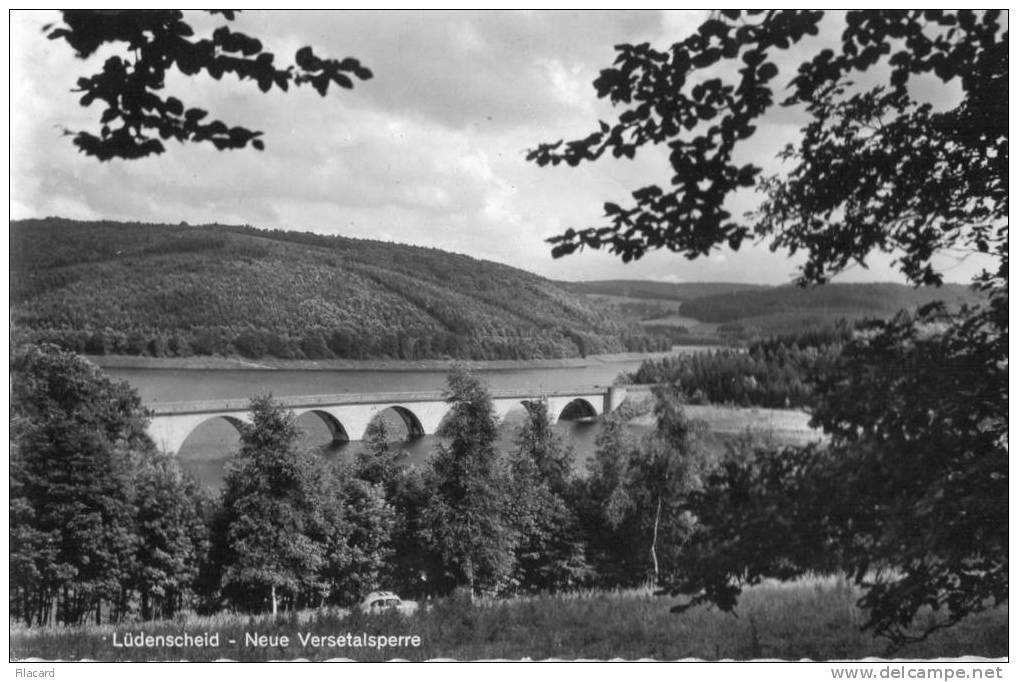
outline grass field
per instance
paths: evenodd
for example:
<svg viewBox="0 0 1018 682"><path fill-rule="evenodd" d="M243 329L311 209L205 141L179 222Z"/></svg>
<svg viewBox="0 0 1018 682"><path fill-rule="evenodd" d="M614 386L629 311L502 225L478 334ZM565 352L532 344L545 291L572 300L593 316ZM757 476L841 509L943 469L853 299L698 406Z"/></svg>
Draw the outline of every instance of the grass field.
<svg viewBox="0 0 1018 682"><path fill-rule="evenodd" d="M739 435L751 432L766 440L781 444L803 444L824 439L823 431L809 427L810 415L802 410L749 407L732 407L720 405L697 405L687 404L682 407L687 417L706 422L709 433L721 436ZM627 386L627 398L638 414L630 423L637 426L650 427L655 424L655 417L650 412L654 403L650 391L642 386Z"/></svg>
<svg viewBox="0 0 1018 682"><path fill-rule="evenodd" d="M374 616L327 611L256 617L223 613L213 617L185 617L172 621L118 626L27 629L11 625L11 659L130 661L208 661L220 659L247 661L352 659L356 660L503 659L709 659L855 660L867 657L928 658L972 656L997 657L1007 656L1007 605L971 617L955 627L935 633L926 641L889 653L887 642L858 630L865 617L854 605L859 594L849 585L833 579L812 579L790 584L763 584L746 590L735 616L702 606L677 615L668 610L680 600L654 596L648 591L598 592L473 603L448 599L430 603L411 617L393 613ZM112 643L115 634L122 643L126 632L150 635L219 633L220 645L214 648L115 648ZM420 646L357 647L348 642L300 643L301 633L317 635L419 636ZM267 646L245 644L245 634L290 638L285 646L276 638Z"/></svg>
<svg viewBox="0 0 1018 682"><path fill-rule="evenodd" d="M719 324L715 323L705 323L693 318L683 316L679 313L662 317L645 319L640 321L640 324L646 326L663 326L684 327L692 334L704 336L712 336L716 334Z"/></svg>
<svg viewBox="0 0 1018 682"><path fill-rule="evenodd" d="M748 430L767 436L779 443L800 444L823 439L823 432L809 427L810 415L800 410L782 409L730 407L715 405L685 405L683 409L689 418L706 421L713 433L733 435L743 433Z"/></svg>

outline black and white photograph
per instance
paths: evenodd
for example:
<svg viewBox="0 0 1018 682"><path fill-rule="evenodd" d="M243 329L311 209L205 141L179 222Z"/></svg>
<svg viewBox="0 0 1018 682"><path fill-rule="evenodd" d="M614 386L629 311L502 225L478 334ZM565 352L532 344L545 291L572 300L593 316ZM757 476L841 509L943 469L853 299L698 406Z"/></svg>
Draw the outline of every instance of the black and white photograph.
<svg viewBox="0 0 1018 682"><path fill-rule="evenodd" d="M9 10L9 667L11 679L88 675L221 675L195 663L351 662L578 662L673 662L648 674L696 680L760 670L776 679L1004 679L1009 653L1008 317L1009 19L1007 9L417 10ZM321 677L351 668L305 666Z"/></svg>

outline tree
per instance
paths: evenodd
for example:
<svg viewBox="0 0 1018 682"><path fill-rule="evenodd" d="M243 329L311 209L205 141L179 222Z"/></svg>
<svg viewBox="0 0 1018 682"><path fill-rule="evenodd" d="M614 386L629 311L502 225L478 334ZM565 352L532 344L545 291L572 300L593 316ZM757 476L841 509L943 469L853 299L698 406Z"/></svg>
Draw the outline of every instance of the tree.
<svg viewBox="0 0 1018 682"><path fill-rule="evenodd" d="M643 144L668 144L673 175L670 192L654 184L633 192L633 208L604 204L610 226L569 231L550 240L558 257L582 247L608 248L628 262L660 247L696 258L725 243L735 250L753 232L760 238L773 238L772 247L806 252L801 282L822 282L854 260L863 264L871 250L900 250L899 266L916 283L939 283L943 276L930 264L934 254L956 246L1006 257L1007 231L1007 34L998 11L847 11L839 53L825 48L801 63L783 105L804 107L809 118L800 145L787 148L785 156L799 164L784 178L770 178L761 185L769 195L753 227L733 221L723 203L735 190L756 185L762 169L733 161L739 142L753 135L757 122L775 106L772 82L780 73L772 56L819 32L825 12L802 10L717 12L694 33L664 52L646 45L619 45L614 67L603 70L594 84L599 96L626 108L613 126L602 122L598 131L580 140L538 145L527 157L541 165L596 160L606 152L631 158ZM911 98L908 86L913 79L929 75L961 87L964 99L956 109L943 113ZM863 92L849 84L848 77L876 70L888 83ZM728 65L740 67L733 78Z"/></svg>
<svg viewBox="0 0 1018 682"><path fill-rule="evenodd" d="M693 595L689 601L672 609L679 612L701 603L711 603L726 611L734 610L743 584L754 585L766 578L791 580L807 572L828 573L844 564L844 554L833 540L852 505L830 504L833 499L843 500L855 492L844 488L831 450L815 446L777 448L748 441L737 442L718 465L705 474L703 486L689 492L684 506L697 519L691 534L678 557L676 577L669 581L668 590L672 595ZM850 532L851 524L841 529Z"/></svg>
<svg viewBox="0 0 1018 682"><path fill-rule="evenodd" d="M299 450L300 431L293 413L278 406L267 395L253 399L251 405L252 423L241 428L241 448L227 472L222 504L222 518L219 523L223 561L221 582L224 595L237 606L256 609L268 601L275 615L281 596L294 603L306 603L324 592L319 575L325 561L326 522L324 506L325 490L322 466L310 453Z"/></svg>
<svg viewBox="0 0 1018 682"><path fill-rule="evenodd" d="M571 447L567 447L560 436L553 430L553 424L546 400L534 401L523 401L527 418L517 435L516 444L520 453L526 456L536 470L538 476L554 494L561 494L566 488L572 473L574 454Z"/></svg>
<svg viewBox="0 0 1018 682"><path fill-rule="evenodd" d="M517 449L510 461L512 479L514 523L520 535L520 542L516 552L516 582L518 587L528 591L554 590L572 587L587 581L591 572L585 557L585 549L576 517L566 500L571 478L573 452L553 430L546 401L523 401L528 416L518 433L516 441Z"/></svg>
<svg viewBox="0 0 1018 682"><path fill-rule="evenodd" d="M587 559L594 572L594 578L598 585L605 587L632 586L644 582L646 576L645 547L640 539L639 524L634 503L628 485L630 466L638 446L626 425L632 415L624 405L619 410L601 417L601 430L596 439L594 457L588 460L588 476L576 484L571 494L573 507L577 513L587 548Z"/></svg>
<svg viewBox="0 0 1018 682"><path fill-rule="evenodd" d="M144 430L147 418L138 394L124 382L112 382L98 367L71 353L47 346L23 346L14 351L11 361L11 451L10 474L11 610L27 621L78 623L91 614L100 623L104 602L122 611L138 539L134 525L132 466L136 453L153 447Z"/></svg>
<svg viewBox="0 0 1018 682"><path fill-rule="evenodd" d="M510 480L506 462L495 446L498 435L498 425L490 394L480 380L458 366L449 376L446 400L452 407L437 435L448 441L439 445L427 473L430 498L424 514L424 530L431 545L443 558L446 571L458 585L476 592L496 592L506 587L513 569L514 553L518 540L510 512Z"/></svg>
<svg viewBox="0 0 1018 682"><path fill-rule="evenodd" d="M381 577L392 554L391 542L395 516L393 508L387 501L384 486L359 479L346 467L330 469L327 473L325 495L323 502L326 530L324 549L325 562L321 573L326 592L325 599L331 603L345 605L355 604L366 594L380 586Z"/></svg>
<svg viewBox="0 0 1018 682"><path fill-rule="evenodd" d="M655 405L656 429L636 452L630 467L629 486L632 491L630 495L644 518L650 521L649 555L652 563L652 577L655 585L660 584L662 571L659 549L662 544L668 547L672 553L680 549L694 522L681 507L686 493L698 485L698 478L706 463L698 438L706 429L705 423L688 419L682 407L684 397L677 386L655 387Z"/></svg>
<svg viewBox="0 0 1018 682"><path fill-rule="evenodd" d="M182 473L174 456L158 452L154 448L142 455L135 471L133 502L135 508L138 543L131 585L139 594L142 620L148 620L154 617L169 618L181 607L192 592L202 562L209 549L208 529L205 524L204 507L208 504L196 481Z"/></svg>
<svg viewBox="0 0 1018 682"><path fill-rule="evenodd" d="M776 463L734 470L714 483L760 495L761 506L787 482L788 490L822 490L832 471L846 473L842 495L806 496L818 505L809 512L830 520L823 540L867 591L861 603L871 612L867 626L902 643L912 636L905 631L923 603L949 612L934 630L1006 596L1007 548L1001 539L1002 519L987 508L1006 509L1008 241L1007 31L997 10L849 11L837 49L821 49L800 64L782 105L802 107L808 119L799 143L786 148L782 157L794 165L786 175L760 179L760 168L733 161L740 142L754 134L756 123L776 105L771 83L780 73L773 55L820 31L823 11L717 12L693 34L663 53L647 45L619 45L617 61L594 82L598 95L626 108L617 121L580 140L539 145L527 157L542 165L591 161L607 152L631 158L644 144L668 144L673 175L669 191L653 184L633 192L633 207L604 204L609 226L570 231L552 238L554 256L605 246L628 262L661 247L695 258L725 244L736 250L750 235L805 256L799 283L823 283L852 263L864 264L873 251L892 253L901 272L914 284L939 284L944 277L933 261L937 256L978 253L997 261L975 280L988 296L986 305L951 313L936 305L887 323L876 323L842 352L842 363L822 385L815 423L830 431L832 459L806 450L802 469L786 475ZM959 87L962 101L947 112L913 98L918 78L931 78ZM736 190L757 185L767 196L749 224L732 221L723 203ZM754 570L741 575L789 577L810 562L788 559L809 549L791 547L783 555L789 562L757 556ZM734 493L711 497L726 508L724 532L737 538L744 498ZM717 575L739 576L738 566L724 564L725 553L708 554ZM869 498L871 489L889 496L868 506L846 503L845 494ZM864 72L883 83L865 90L849 81ZM892 568L873 577L863 568L877 565ZM979 480L988 486L983 498L973 493ZM735 599L709 597L727 609Z"/></svg>
<svg viewBox="0 0 1018 682"><path fill-rule="evenodd" d="M392 493L400 476L408 465L408 453L395 442L384 419L376 418L368 425L365 434L366 449L358 453L356 459L356 476L369 483L383 486L388 496Z"/></svg>
<svg viewBox="0 0 1018 682"><path fill-rule="evenodd" d="M103 621L103 605L109 605L108 620L123 618L139 600L142 619L171 616L191 594L199 563L207 550L207 535L201 508L204 502L194 482L183 476L174 458L158 452L144 431L148 417L136 392L126 384L113 382L98 368L77 356L50 347L19 347L12 359L12 443L10 477L11 598L12 613L30 623L79 622L91 613L97 622Z"/></svg>
<svg viewBox="0 0 1018 682"><path fill-rule="evenodd" d="M186 106L178 97L160 97L168 71L175 70L188 77L204 72L218 81L226 74L233 74L240 80L253 79L262 92L310 84L323 98L331 85L352 89L354 79L369 80L373 73L354 58L339 60L318 58L311 47L303 47L296 52L293 65L277 68L274 54L265 50L260 39L232 30L224 22L208 37L193 41L194 30L178 10L63 10L61 24L43 27L50 40L64 40L80 59L88 58L106 45L123 46L123 52L107 58L100 72L78 79L76 91L83 93L79 103L86 108L97 101L105 103L97 132L67 131L80 151L103 161L114 158L135 159L166 151L161 140L174 139L180 142L211 143L218 150L243 148L249 144L256 149L263 150L262 132L229 125L220 120L204 121L209 113L199 108ZM235 10L208 10L228 22L235 18Z"/></svg>
<svg viewBox="0 0 1018 682"><path fill-rule="evenodd" d="M440 548L435 545L430 531L428 510L431 504L433 491L430 486L429 473L409 465L398 473L388 490L386 499L393 508L395 515L390 544L392 551L385 570L386 580L403 594L423 596L447 591L455 586L455 577L450 578L445 571L445 561Z"/></svg>
<svg viewBox="0 0 1018 682"><path fill-rule="evenodd" d="M380 488L392 512L392 519L387 547L386 564L383 568L386 583L404 594L420 595L433 588L441 589L443 560L437 549L428 542L423 515L430 499L427 483L421 471L410 464L408 453L392 437L384 419L375 419L368 426L365 437L366 450L358 453L354 467L354 475L362 481Z"/></svg>
<svg viewBox="0 0 1018 682"><path fill-rule="evenodd" d="M814 419L830 436L841 486L833 486L832 503L846 509L860 509L837 524L838 531L851 527L852 534L834 535L856 576L884 562L898 570L877 580L856 579L868 588L860 604L870 612L868 626L898 642L914 641L1008 597L1008 355L1006 299L996 297L986 309L957 318L938 305L875 327L847 346L836 366L822 378ZM925 605L942 615L934 624L917 632L911 625L914 615Z"/></svg>
<svg viewBox="0 0 1018 682"><path fill-rule="evenodd" d="M694 520L685 508L687 494L698 486L700 474L707 462L699 440L705 424L687 418L682 408L682 394L675 385L655 389L656 429L637 443L626 428L631 415L627 408L602 418L602 430L597 439L595 456L589 463L589 475L574 495L589 549L589 557L602 586L637 585L650 581L657 585L666 585L675 574L677 558L692 530Z"/></svg>

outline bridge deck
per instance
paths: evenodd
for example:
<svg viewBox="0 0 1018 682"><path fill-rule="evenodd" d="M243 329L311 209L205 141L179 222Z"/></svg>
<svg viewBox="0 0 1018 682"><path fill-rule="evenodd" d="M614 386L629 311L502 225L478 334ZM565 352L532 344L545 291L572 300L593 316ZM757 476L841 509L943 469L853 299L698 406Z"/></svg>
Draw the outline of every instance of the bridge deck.
<svg viewBox="0 0 1018 682"><path fill-rule="evenodd" d="M422 391L418 392L350 393L304 396L280 396L273 399L280 405L290 408L298 408L337 405L371 405L384 404L389 405L444 401L446 396L445 391ZM164 415L197 413L245 411L250 408L250 398L164 402L150 403L145 406L155 415ZM488 389L492 399L511 399L530 400L541 397L576 396L606 393L609 387L598 385L589 385L550 389Z"/></svg>

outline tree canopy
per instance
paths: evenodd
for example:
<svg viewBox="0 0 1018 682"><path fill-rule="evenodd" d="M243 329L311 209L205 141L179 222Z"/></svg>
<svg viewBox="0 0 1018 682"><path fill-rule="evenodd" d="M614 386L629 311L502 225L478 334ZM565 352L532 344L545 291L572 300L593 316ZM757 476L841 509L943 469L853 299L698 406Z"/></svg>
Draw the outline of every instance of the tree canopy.
<svg viewBox="0 0 1018 682"><path fill-rule="evenodd" d="M275 405L267 395L251 400L252 425L244 425L241 435L241 447L228 472L222 500L222 547L225 557L222 580L224 593L237 605L256 608L269 601L275 614L280 596L292 596L296 602L305 592L318 593L324 589L317 578L325 560L324 478L320 466L310 454L298 449L300 434L294 414Z"/></svg>
<svg viewBox="0 0 1018 682"><path fill-rule="evenodd" d="M257 611L269 603L274 614L280 603L297 609L325 602L350 604L377 585L393 518L381 487L356 478L348 471L328 466L317 454L299 448L301 433L294 413L279 406L267 395L251 400L252 423L242 426L241 447L230 464L214 534L222 594L233 607Z"/></svg>
<svg viewBox="0 0 1018 682"><path fill-rule="evenodd" d="M994 254L1007 262L1007 32L999 11L861 10L844 13L845 26L836 49L818 49L800 63L779 106L804 108L809 118L798 144L787 147L783 156L797 165L784 177L761 178L761 167L736 161L740 142L752 136L764 117L778 106L779 53L792 47L812 49L806 38L818 34L823 23L838 20L818 10L723 11L714 13L694 34L662 51L647 44L617 46L617 59L593 82L598 95L623 109L614 125L601 121L597 130L582 139L540 144L527 157L540 165L594 161L606 153L631 159L641 146L663 144L670 148L671 186L650 185L632 192L633 205L604 204L607 226L568 231L550 239L556 257L587 247L608 249L628 262L661 247L695 258L725 244L736 250L749 237L770 239L771 247L806 252L801 282L823 282L853 262L863 263L873 250L895 253L901 270L913 283L940 283L942 275L931 262L934 255L954 248ZM962 103L942 112L911 95L919 79L929 77L961 87ZM762 188L768 196L751 222L735 220L725 208L725 201L740 188ZM865 73L884 82L867 89L851 81Z"/></svg>
<svg viewBox="0 0 1018 682"><path fill-rule="evenodd" d="M167 617L186 602L205 543L195 486L178 470L176 460L160 455L144 431L148 418L137 392L124 382L113 382L98 367L77 356L54 347L25 345L14 349L11 358L11 449L9 474L11 571L10 590L12 615L29 623L78 623L85 619L119 619L132 615L134 594L139 598L142 618L150 618L155 611Z"/></svg>
<svg viewBox="0 0 1018 682"><path fill-rule="evenodd" d="M462 367L456 367L449 376L446 400L452 408L439 429L439 435L448 441L439 445L429 464L426 476L431 492L429 503L423 514L430 543L444 559L446 572L453 577L457 586L469 589L471 594L482 592L496 593L505 587L513 569L514 551L519 539L511 513L510 470L497 448L498 422L490 393L482 382Z"/></svg>
<svg viewBox="0 0 1018 682"><path fill-rule="evenodd" d="M179 10L63 10L61 23L44 27L48 39L65 41L82 60L109 44L123 51L106 59L100 72L78 79L76 92L81 92L80 104L87 108L97 101L106 104L99 118L99 131L67 131L77 148L101 161L115 158L134 159L165 152L162 140L175 139L180 142L210 143L220 150L252 147L263 150L262 132L209 119L209 111L187 105L175 96L161 96L167 73L173 69L188 77L204 72L218 81L228 73L242 80L253 80L263 93L275 87L285 92L293 86L310 85L323 97L332 85L348 89L354 86L354 79L369 80L373 73L356 59L349 57L341 60L321 58L307 45L295 53L294 63L280 68L258 38L231 30L226 23L216 28L209 37L195 38L195 31ZM208 10L227 22L235 20L236 10Z"/></svg>

